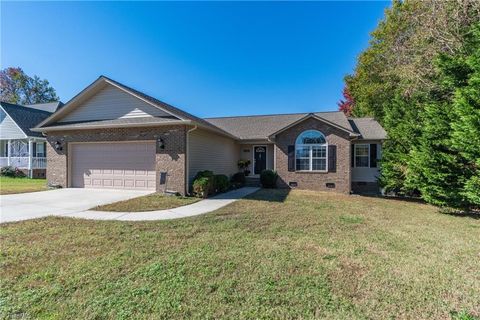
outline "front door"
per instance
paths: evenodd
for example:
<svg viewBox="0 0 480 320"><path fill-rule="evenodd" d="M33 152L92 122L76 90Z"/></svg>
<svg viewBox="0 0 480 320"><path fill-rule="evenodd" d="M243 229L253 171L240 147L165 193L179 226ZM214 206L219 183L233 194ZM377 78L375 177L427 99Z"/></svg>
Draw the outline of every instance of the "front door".
<svg viewBox="0 0 480 320"><path fill-rule="evenodd" d="M267 154L266 150L266 146L255 146L254 149L254 174L259 174L264 170L266 169L266 154Z"/></svg>

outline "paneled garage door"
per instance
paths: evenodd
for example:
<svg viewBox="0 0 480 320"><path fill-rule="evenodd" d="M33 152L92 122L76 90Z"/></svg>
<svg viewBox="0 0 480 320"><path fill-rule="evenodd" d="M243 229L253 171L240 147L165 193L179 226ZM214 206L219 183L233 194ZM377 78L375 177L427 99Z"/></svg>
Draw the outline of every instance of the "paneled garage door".
<svg viewBox="0 0 480 320"><path fill-rule="evenodd" d="M155 142L125 142L117 143L113 142L111 143L84 143L72 144L70 148L71 182L71 187L94 188L139 189L144 190L155 190L155 183L156 179L155 168Z"/></svg>

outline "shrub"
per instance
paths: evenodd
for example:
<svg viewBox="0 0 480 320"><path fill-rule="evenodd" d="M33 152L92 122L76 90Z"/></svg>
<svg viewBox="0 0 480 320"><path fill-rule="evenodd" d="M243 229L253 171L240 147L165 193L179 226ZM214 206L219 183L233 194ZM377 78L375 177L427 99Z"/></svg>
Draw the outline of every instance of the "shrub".
<svg viewBox="0 0 480 320"><path fill-rule="evenodd" d="M213 178L214 175L212 171L206 170L202 171L198 171L193 180L195 181L196 180L200 178L206 177L209 178Z"/></svg>
<svg viewBox="0 0 480 320"><path fill-rule="evenodd" d="M214 188L216 192L223 192L227 191L230 185L229 180L227 176L222 174L218 174L220 175L214 175L213 184L214 184Z"/></svg>
<svg viewBox="0 0 480 320"><path fill-rule="evenodd" d="M260 181L263 187L266 188L275 188L278 177L278 175L276 171L270 170L263 170L260 175Z"/></svg>
<svg viewBox="0 0 480 320"><path fill-rule="evenodd" d="M233 175L231 179L232 183L243 186L244 185L246 180L244 172L238 172Z"/></svg>
<svg viewBox="0 0 480 320"><path fill-rule="evenodd" d="M194 180L193 185L193 190L194 194L198 197L205 198L207 198L210 193L211 193L212 187L212 178L206 177L201 177L199 178Z"/></svg>
<svg viewBox="0 0 480 320"><path fill-rule="evenodd" d="M1 176L10 177L25 177L25 175L22 171L17 168L14 168L10 166L6 166L1 168L0 173Z"/></svg>

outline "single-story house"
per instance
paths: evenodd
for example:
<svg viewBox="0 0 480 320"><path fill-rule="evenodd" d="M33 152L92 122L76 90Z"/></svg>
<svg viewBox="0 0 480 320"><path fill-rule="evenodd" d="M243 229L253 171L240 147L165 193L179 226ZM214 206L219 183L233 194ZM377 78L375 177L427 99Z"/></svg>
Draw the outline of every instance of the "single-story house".
<svg viewBox="0 0 480 320"><path fill-rule="evenodd" d="M238 172L237 160L251 160L252 177L257 177L263 169L276 170L279 176L278 187L335 191L343 193L371 191L378 191L377 180L382 143L386 137L384 129L373 118L347 118L341 111L213 118L202 119L106 77L101 76L53 114L32 130L45 134L47 141L47 178L50 184L66 187L140 189L189 193L193 178L198 171L211 170L216 173L230 175Z"/></svg>
<svg viewBox="0 0 480 320"><path fill-rule="evenodd" d="M39 132L35 132L30 129L48 117L60 107L62 106L62 102L56 102L26 105L22 105L0 102L0 167L10 166L19 169L31 177L36 178L44 178L46 174L46 138Z"/></svg>

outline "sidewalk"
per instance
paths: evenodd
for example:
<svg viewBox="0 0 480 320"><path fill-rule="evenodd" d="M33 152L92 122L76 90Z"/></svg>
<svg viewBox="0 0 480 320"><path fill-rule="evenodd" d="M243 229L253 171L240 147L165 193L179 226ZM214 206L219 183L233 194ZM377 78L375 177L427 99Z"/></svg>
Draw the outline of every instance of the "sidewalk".
<svg viewBox="0 0 480 320"><path fill-rule="evenodd" d="M211 198L205 199L192 204L171 209L141 212L110 212L89 210L73 213L63 214L59 216L99 220L139 221L158 220L167 220L195 216L211 212L223 207L259 190L257 187L244 187L239 189L220 194Z"/></svg>

